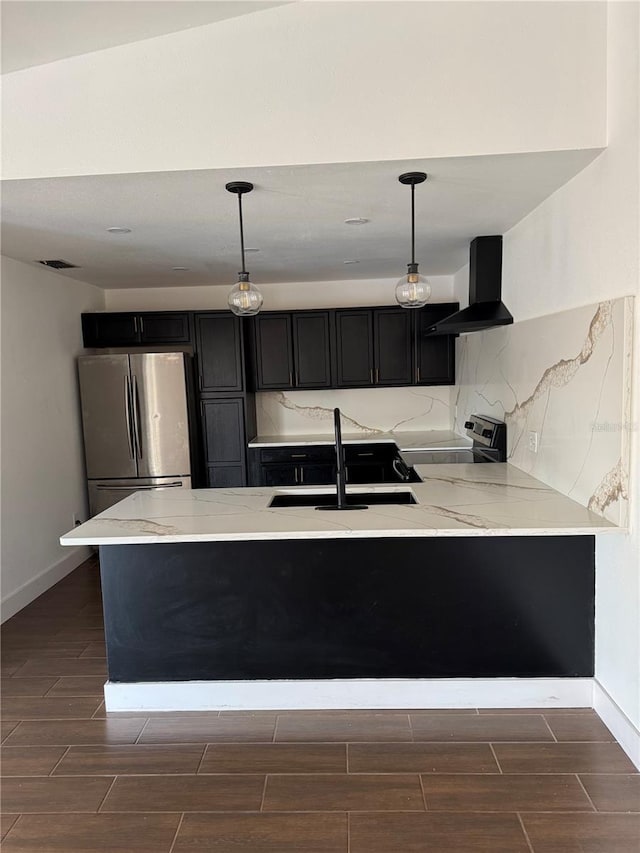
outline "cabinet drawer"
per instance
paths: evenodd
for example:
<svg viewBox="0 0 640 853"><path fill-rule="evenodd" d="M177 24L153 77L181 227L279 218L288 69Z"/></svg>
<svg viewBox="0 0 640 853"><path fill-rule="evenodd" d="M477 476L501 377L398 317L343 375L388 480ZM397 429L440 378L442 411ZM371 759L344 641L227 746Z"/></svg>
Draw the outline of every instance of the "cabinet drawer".
<svg viewBox="0 0 640 853"><path fill-rule="evenodd" d="M263 463L283 463L288 462L301 464L330 461L335 460L335 449L332 445L322 446L283 447L262 449L260 453L260 461Z"/></svg>

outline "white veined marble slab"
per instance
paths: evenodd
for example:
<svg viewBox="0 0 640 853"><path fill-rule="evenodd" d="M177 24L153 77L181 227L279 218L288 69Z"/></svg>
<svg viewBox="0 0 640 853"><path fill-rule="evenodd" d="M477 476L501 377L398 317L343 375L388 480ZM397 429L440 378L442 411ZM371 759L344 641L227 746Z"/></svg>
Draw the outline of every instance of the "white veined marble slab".
<svg viewBox="0 0 640 853"><path fill-rule="evenodd" d="M291 539L454 536L581 535L622 531L618 527L510 464L488 464L447 464L420 466L416 469L425 482L409 485L370 485L347 487L347 493L411 490L419 503L412 505L374 505L363 511L347 512L318 512L313 508L271 508L267 505L275 494L306 493L331 493L334 487L262 488L140 491L61 537L62 545L95 545Z"/></svg>

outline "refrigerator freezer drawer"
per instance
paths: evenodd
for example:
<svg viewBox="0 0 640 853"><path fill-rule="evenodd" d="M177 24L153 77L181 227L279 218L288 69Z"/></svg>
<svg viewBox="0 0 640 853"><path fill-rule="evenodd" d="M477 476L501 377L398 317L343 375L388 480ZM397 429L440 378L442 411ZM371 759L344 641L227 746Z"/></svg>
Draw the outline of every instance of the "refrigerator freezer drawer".
<svg viewBox="0 0 640 853"><path fill-rule="evenodd" d="M88 490L90 515L92 518L137 491L144 490L154 490L174 488L191 488L191 477L164 477L162 478L155 478L97 481L88 481Z"/></svg>

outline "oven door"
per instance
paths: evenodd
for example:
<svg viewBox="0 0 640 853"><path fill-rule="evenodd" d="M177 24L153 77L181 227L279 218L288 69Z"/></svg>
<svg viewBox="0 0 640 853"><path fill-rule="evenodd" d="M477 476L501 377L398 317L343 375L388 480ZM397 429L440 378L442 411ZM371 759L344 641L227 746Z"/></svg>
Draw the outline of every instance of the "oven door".
<svg viewBox="0 0 640 853"><path fill-rule="evenodd" d="M453 450L441 449L414 451L401 451L401 455L406 464L412 467L414 465L454 463L475 463L476 459L473 451L470 447L468 450Z"/></svg>

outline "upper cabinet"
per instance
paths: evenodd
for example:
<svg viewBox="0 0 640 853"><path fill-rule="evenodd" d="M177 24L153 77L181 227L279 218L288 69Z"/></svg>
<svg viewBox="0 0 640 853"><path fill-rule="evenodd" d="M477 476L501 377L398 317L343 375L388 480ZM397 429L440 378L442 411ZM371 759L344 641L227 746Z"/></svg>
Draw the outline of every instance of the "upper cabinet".
<svg viewBox="0 0 640 853"><path fill-rule="evenodd" d="M366 387L374 384L374 357L372 312L368 309L345 309L335 311L336 359L336 378L338 387Z"/></svg>
<svg viewBox="0 0 640 853"><path fill-rule="evenodd" d="M142 313L122 312L82 313L83 346L90 348L101 347L117 347L150 344L186 344L190 342L189 312L146 312Z"/></svg>
<svg viewBox="0 0 640 853"><path fill-rule="evenodd" d="M255 342L256 390L316 389L332 387L330 332L330 311L310 311L306 312L267 312L259 314L254 321Z"/></svg>
<svg viewBox="0 0 640 853"><path fill-rule="evenodd" d="M241 320L228 311L197 314L195 318L195 330L199 388L202 393L237 392L244 390L244 374L242 352L242 339Z"/></svg>
<svg viewBox="0 0 640 853"><path fill-rule="evenodd" d="M413 319L411 311L403 308L383 308L373 310L374 356L374 377L376 385L395 386L412 384L414 379L413 360Z"/></svg>
<svg viewBox="0 0 640 853"><path fill-rule="evenodd" d="M459 303L436 303L416 312L415 319L416 328L415 337L415 359L416 373L415 378L416 384L426 385L455 384L455 336L427 336L426 332L433 324L459 310Z"/></svg>

